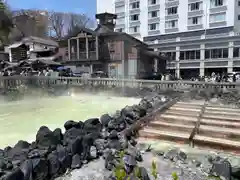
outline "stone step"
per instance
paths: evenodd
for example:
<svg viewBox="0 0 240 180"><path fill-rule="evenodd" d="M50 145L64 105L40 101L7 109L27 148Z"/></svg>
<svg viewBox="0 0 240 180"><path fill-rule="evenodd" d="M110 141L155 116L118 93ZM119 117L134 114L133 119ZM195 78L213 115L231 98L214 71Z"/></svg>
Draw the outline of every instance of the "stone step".
<svg viewBox="0 0 240 180"><path fill-rule="evenodd" d="M197 101L180 101L175 104L184 105L198 106L200 106L204 105L205 101L201 100Z"/></svg>
<svg viewBox="0 0 240 180"><path fill-rule="evenodd" d="M239 128L240 130L240 122L235 122L223 120L215 120L203 118L202 120L201 118L201 125L210 125L220 127L226 127Z"/></svg>
<svg viewBox="0 0 240 180"><path fill-rule="evenodd" d="M175 118L176 119L171 118L167 118L159 117L157 116L154 120L153 122L158 121L158 122L162 122L174 124L190 125L194 125L194 127L197 121L197 119L195 120L189 119L185 118L187 119L180 118L182 119L178 118L177 119Z"/></svg>
<svg viewBox="0 0 240 180"><path fill-rule="evenodd" d="M240 117L230 116L231 115L226 116L220 115L220 116L217 114L212 114L204 113L202 116L202 118L211 119L222 121L220 120L226 120L234 122L240 122Z"/></svg>
<svg viewBox="0 0 240 180"><path fill-rule="evenodd" d="M240 141L228 140L229 139L218 138L210 137L198 134L194 136L193 141L194 139L194 144L200 146L206 146L212 148L216 147L221 149L222 150L229 149L233 150L233 149L238 151L235 153L240 153Z"/></svg>
<svg viewBox="0 0 240 180"><path fill-rule="evenodd" d="M188 132L192 132L192 131L195 126L196 125L189 125L179 124L166 122L158 121L153 121L149 123L147 127L149 127L157 130L172 131L170 130Z"/></svg>
<svg viewBox="0 0 240 180"><path fill-rule="evenodd" d="M199 134L205 135L210 137L214 137L228 139L232 139L237 140L238 138L240 142L240 130L238 129L230 128L220 127L205 125L200 125L199 130Z"/></svg>
<svg viewBox="0 0 240 180"><path fill-rule="evenodd" d="M197 108L192 108L178 107L173 106L168 109L170 110L176 110L183 111L196 112L201 112L201 108L195 109Z"/></svg>
<svg viewBox="0 0 240 180"><path fill-rule="evenodd" d="M184 108L197 109L201 109L202 106L197 105L199 106L193 105L188 105L176 104L172 105L174 106L170 106L173 107Z"/></svg>
<svg viewBox="0 0 240 180"><path fill-rule="evenodd" d="M198 117L200 113L200 112L189 111L175 110L166 110L164 114L173 115L185 115L193 117Z"/></svg>
<svg viewBox="0 0 240 180"><path fill-rule="evenodd" d="M208 106L204 109L207 111L208 110L216 111L227 112L233 112L240 113L240 109L234 108L233 108L219 107L221 106L217 107L214 107Z"/></svg>
<svg viewBox="0 0 240 180"><path fill-rule="evenodd" d="M166 119L167 121L167 119L171 120L180 121L195 122L199 121L198 120L197 117L192 117L185 115L187 116L182 115L178 115L166 114L166 113L161 115L158 117Z"/></svg>
<svg viewBox="0 0 240 180"><path fill-rule="evenodd" d="M240 116L240 112L228 111L223 111L209 110L205 110L205 114L216 115L214 114L221 115L225 115L236 116Z"/></svg>
<svg viewBox="0 0 240 180"><path fill-rule="evenodd" d="M187 142L190 135L191 134L177 131L173 131L165 130L166 131L161 130L157 130L149 127L145 127L144 129L140 130L139 135L140 133L140 137L145 138L159 140L164 140L176 142L181 142L185 143Z"/></svg>

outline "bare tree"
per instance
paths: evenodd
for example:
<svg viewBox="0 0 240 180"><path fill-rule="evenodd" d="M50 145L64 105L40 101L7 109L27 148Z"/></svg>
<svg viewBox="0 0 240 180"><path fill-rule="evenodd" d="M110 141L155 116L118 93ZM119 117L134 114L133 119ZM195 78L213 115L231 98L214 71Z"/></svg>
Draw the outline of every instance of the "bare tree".
<svg viewBox="0 0 240 180"><path fill-rule="evenodd" d="M72 14L68 14L69 21L68 28L68 32L69 36L71 34L77 33L82 27L90 27L88 26L90 22L90 17L89 19L86 15L82 14L76 14L70 13Z"/></svg>
<svg viewBox="0 0 240 180"><path fill-rule="evenodd" d="M50 12L49 15L49 19L50 27L51 27L50 31L54 31L54 33L57 39L61 39L64 35L64 27L66 19L66 15L64 13L58 12ZM50 35L51 37L51 32Z"/></svg>
<svg viewBox="0 0 240 180"><path fill-rule="evenodd" d="M83 14L66 13L58 12L52 12L50 13L49 14L49 19L51 30L50 28L50 32L53 32L49 34L53 34L57 39L60 39L66 36L71 35L75 33L79 32L80 28L83 27L91 27L93 23L92 22L90 18Z"/></svg>
<svg viewBox="0 0 240 180"><path fill-rule="evenodd" d="M42 15L39 11L31 10L21 10L17 11L14 11L13 14L13 22L15 26L15 30L13 32L17 33L12 35L19 36L19 35L23 37L31 36L44 37L47 35L48 23L48 16L46 15Z"/></svg>

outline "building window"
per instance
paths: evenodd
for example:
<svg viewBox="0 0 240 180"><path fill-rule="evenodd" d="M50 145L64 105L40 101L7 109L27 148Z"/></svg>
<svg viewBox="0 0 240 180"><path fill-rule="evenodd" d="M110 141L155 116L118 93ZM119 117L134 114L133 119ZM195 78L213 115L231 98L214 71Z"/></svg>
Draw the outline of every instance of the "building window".
<svg viewBox="0 0 240 180"><path fill-rule="evenodd" d="M235 47L233 51L233 57L239 57L240 53L239 49L240 51L240 48L239 47Z"/></svg>
<svg viewBox="0 0 240 180"><path fill-rule="evenodd" d="M226 13L220 13L216 14L210 15L210 21L211 23L218 22L226 21Z"/></svg>
<svg viewBox="0 0 240 180"><path fill-rule="evenodd" d="M180 58L179 56L180 60L189 60L200 59L200 50L191 50L189 51L180 51Z"/></svg>
<svg viewBox="0 0 240 180"><path fill-rule="evenodd" d="M149 23L148 28L150 31L157 30L159 29L159 24L157 23L152 23L154 24L150 24Z"/></svg>
<svg viewBox="0 0 240 180"><path fill-rule="evenodd" d="M154 5L157 4L157 0L150 0L148 1L150 5Z"/></svg>
<svg viewBox="0 0 240 180"><path fill-rule="evenodd" d="M116 29L117 32L123 32L123 28L118 28L120 29Z"/></svg>
<svg viewBox="0 0 240 180"><path fill-rule="evenodd" d="M139 19L139 14L134 14L136 15L131 15L131 21L138 21Z"/></svg>
<svg viewBox="0 0 240 180"><path fill-rule="evenodd" d="M153 18L158 17L158 12L160 11L152 11L150 12L149 13L149 18Z"/></svg>
<svg viewBox="0 0 240 180"><path fill-rule="evenodd" d="M135 2L131 4L131 9L138 9L140 6L140 2Z"/></svg>
<svg viewBox="0 0 240 180"><path fill-rule="evenodd" d="M131 27L130 30L131 33L138 33L140 28L139 26L133 26L135 27Z"/></svg>
<svg viewBox="0 0 240 180"><path fill-rule="evenodd" d="M238 1L238 6L240 6L240 1Z"/></svg>
<svg viewBox="0 0 240 180"><path fill-rule="evenodd" d="M177 28L178 26L178 20L170 20L172 21L168 21L165 23L165 27L166 29Z"/></svg>
<svg viewBox="0 0 240 180"><path fill-rule="evenodd" d="M238 15L238 20L240 20L240 15Z"/></svg>
<svg viewBox="0 0 240 180"><path fill-rule="evenodd" d="M188 25L194 25L201 24L201 17L192 17L188 19Z"/></svg>
<svg viewBox="0 0 240 180"><path fill-rule="evenodd" d="M166 14L169 15L177 14L178 12L178 7L177 6L175 7L167 8L166 10Z"/></svg>
<svg viewBox="0 0 240 180"><path fill-rule="evenodd" d="M200 8L202 4L201 2L194 2L196 3L192 3L188 5L189 12L190 11L194 11L201 10L201 8Z"/></svg>
<svg viewBox="0 0 240 180"><path fill-rule="evenodd" d="M213 59L224 58L228 58L228 48L223 48L219 49L211 49L205 50L205 59Z"/></svg>
<svg viewBox="0 0 240 180"><path fill-rule="evenodd" d="M220 6L223 6L224 4L224 0L211 0L211 6L210 4L211 8L212 8Z"/></svg>
<svg viewBox="0 0 240 180"><path fill-rule="evenodd" d="M176 52L168 52L164 53L166 54L168 61L175 61L176 59Z"/></svg>

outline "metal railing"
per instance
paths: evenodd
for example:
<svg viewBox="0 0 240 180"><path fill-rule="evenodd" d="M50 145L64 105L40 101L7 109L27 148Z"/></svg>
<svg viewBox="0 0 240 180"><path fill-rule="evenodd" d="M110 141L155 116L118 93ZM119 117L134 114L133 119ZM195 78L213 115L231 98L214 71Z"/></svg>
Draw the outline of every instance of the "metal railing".
<svg viewBox="0 0 240 180"><path fill-rule="evenodd" d="M185 90L190 89L240 89L240 83L222 83L194 81L162 81L158 80L124 79L102 78L92 78L70 77L56 77L34 76L9 76L5 77L0 75L0 88L10 88L22 85L35 85L44 86L42 85L55 86L70 85L77 86L88 86L95 87L93 86L112 87L128 87L141 88L145 87L159 89Z"/></svg>

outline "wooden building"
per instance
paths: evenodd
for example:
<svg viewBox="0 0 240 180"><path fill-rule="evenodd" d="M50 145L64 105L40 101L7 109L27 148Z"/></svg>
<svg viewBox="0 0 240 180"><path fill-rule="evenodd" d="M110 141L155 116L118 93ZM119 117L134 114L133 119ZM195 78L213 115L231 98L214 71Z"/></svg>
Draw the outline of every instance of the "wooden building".
<svg viewBox="0 0 240 180"><path fill-rule="evenodd" d="M9 61L12 62L17 62L28 59L32 59L37 58L39 52L51 52L49 51L55 52L58 47L58 43L54 41L49 39L45 39L37 37L30 36L30 37L23 38L21 41L17 42L9 46L8 45Z"/></svg>
<svg viewBox="0 0 240 180"><path fill-rule="evenodd" d="M154 51L148 47L148 45L126 33L122 32L114 32L114 30L116 15L114 14L105 13L101 14L97 14L96 17L99 21L98 27L94 30L83 28L79 32L68 39L68 60L64 63L77 71L88 68L88 71L91 73L95 71L103 71L108 73L110 77L127 78L140 78L145 75L151 73L160 71L164 73L166 65L165 60L159 53Z"/></svg>

